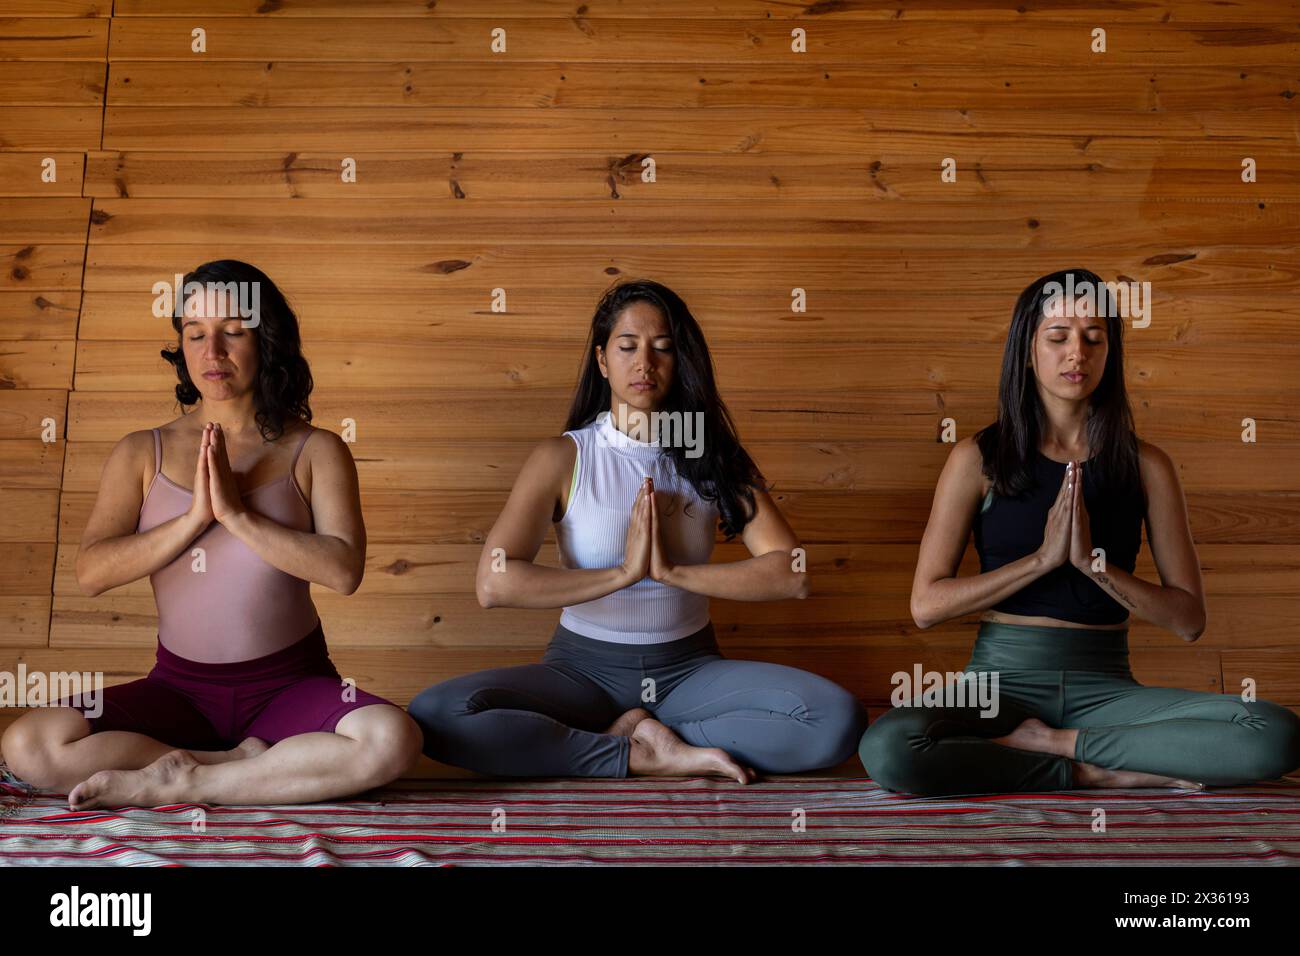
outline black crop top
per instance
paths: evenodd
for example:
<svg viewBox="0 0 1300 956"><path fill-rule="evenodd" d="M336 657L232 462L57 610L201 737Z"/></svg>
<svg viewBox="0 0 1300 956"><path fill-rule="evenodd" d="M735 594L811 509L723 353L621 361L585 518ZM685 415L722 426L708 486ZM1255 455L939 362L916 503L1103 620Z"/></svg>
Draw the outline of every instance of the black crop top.
<svg viewBox="0 0 1300 956"><path fill-rule="evenodd" d="M1049 459L1038 451L1034 471L1037 485L1018 499L994 495L990 489L974 522L975 543L982 573L990 572L1036 551L1042 544L1047 517L1064 477L1066 464ZM1034 580L993 607L994 611L1027 616L1044 616L1081 624L1119 624L1128 618L1128 610L1068 562ZM1087 462L1083 463L1083 494L1090 521L1092 547L1104 549L1106 564L1133 573L1141 541L1141 530L1145 509L1140 487L1119 498L1099 493Z"/></svg>

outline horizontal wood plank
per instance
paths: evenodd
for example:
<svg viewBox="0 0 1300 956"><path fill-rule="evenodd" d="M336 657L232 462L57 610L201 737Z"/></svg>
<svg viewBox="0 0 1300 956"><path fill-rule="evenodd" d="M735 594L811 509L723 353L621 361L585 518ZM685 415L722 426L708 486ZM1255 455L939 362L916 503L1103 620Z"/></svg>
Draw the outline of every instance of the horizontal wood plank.
<svg viewBox="0 0 1300 956"><path fill-rule="evenodd" d="M76 338L80 298L78 289L56 291L0 292L0 339L72 339Z"/></svg>
<svg viewBox="0 0 1300 956"><path fill-rule="evenodd" d="M51 155L59 151L99 149L102 145L102 107L6 106L0 105L0 150L46 151L43 155Z"/></svg>
<svg viewBox="0 0 1300 956"><path fill-rule="evenodd" d="M483 0L440 0L432 7L427 0L325 0L281 0L272 4L261 0L115 0L115 17L147 17L191 15L274 18L345 17L477 18L483 16ZM889 20L897 18L897 7L886 3L791 3L784 0L655 0L654 14L665 19L751 19L798 20L813 24L843 20ZM1094 0L1087 7L1109 21L1161 23L1288 21L1300 16L1300 7L1295 0L1273 0L1265 7L1242 0L1157 0L1139 5L1121 0ZM907 20L1028 23L1079 19L1077 5L1019 0L965 0L957 5L948 0L914 0L906 5ZM500 17L556 18L570 20L576 15L572 0L493 0L492 12ZM642 0L584 0L580 14L589 18L642 18L648 9ZM89 0L58 0L69 7L94 6Z"/></svg>
<svg viewBox="0 0 1300 956"><path fill-rule="evenodd" d="M1246 145L1282 147L1294 139L1295 114L1290 110L1204 110L1169 112L923 109L820 109L815 111L750 108L604 110L596 109L504 109L468 112L459 108L393 107L276 108L214 107L186 113L182 127L173 108L106 106L102 148L206 152L237 128L240 150L336 151L343 145L350 150L518 150L529 156L598 149L620 155L637 152L677 151L855 153L874 159L884 148L915 149L925 142L937 143L933 160L936 179L941 160L947 156L970 164L988 136L1023 136L1028 143L1069 140L1086 146L1093 138L1132 138L1176 144L1235 139Z"/></svg>
<svg viewBox="0 0 1300 956"><path fill-rule="evenodd" d="M52 542L22 542L5 544L6 555L4 561L0 561L0 595L45 598L51 594L54 578L56 545ZM4 619L5 608L0 605L0 631L6 630L9 624ZM30 644L31 633L24 635L20 630L14 637ZM42 645L44 629L42 625Z"/></svg>
<svg viewBox="0 0 1300 956"><path fill-rule="evenodd" d="M788 201L773 205L738 200L643 203L591 200L517 200L415 205L405 200L348 201L299 198L232 201L225 199L95 199L89 234L90 245L183 244L198 235L206 242L339 245L416 243L431 236L454 236L467 243L509 242L532 246L610 244L625 246L783 246L788 243L847 257L861 250L946 249L1087 251L1144 244L1192 247L1219 244L1239 248L1300 246L1300 203L1207 204L1202 202L1125 203L1001 203L984 207L953 200L921 204ZM24 234L43 242L66 241L84 227L85 204L74 201L0 200L0 242Z"/></svg>
<svg viewBox="0 0 1300 956"><path fill-rule="evenodd" d="M52 596L48 592L41 595L0 595L0 647L47 647L52 603Z"/></svg>
<svg viewBox="0 0 1300 956"><path fill-rule="evenodd" d="M7 442L18 439L30 441L42 435L47 418L54 420L59 438L66 438L65 415L69 392L57 389L0 389L0 440ZM5 475L0 481L8 482L12 476Z"/></svg>
<svg viewBox="0 0 1300 956"><path fill-rule="evenodd" d="M603 19L581 16L569 22L539 18L450 18L414 20L407 18L299 19L231 18L212 21L203 58L222 60L416 60L449 62L491 60L492 29L506 29L507 55L514 61L781 63L802 54L792 52L791 25L775 19L731 20ZM879 65L1066 66L1188 66L1221 65L1239 67L1293 64L1300 58L1300 28L1288 23L1246 25L1109 23L1105 56L1091 52L1093 21L1036 24L1031 31L1015 24L987 23L974 32L967 24L893 19L884 22L824 21L806 33L807 57L823 63L874 63ZM110 60L183 60L197 57L191 50L192 18L124 18L115 23L109 43Z"/></svg>
<svg viewBox="0 0 1300 956"><path fill-rule="evenodd" d="M0 341L0 388L25 388L69 390L72 386L75 345L72 341L46 340L35 340Z"/></svg>
<svg viewBox="0 0 1300 956"><path fill-rule="evenodd" d="M414 60L379 62L212 61L116 62L109 68L107 102L109 106L384 107L461 107L471 102L476 110L503 108L706 108L757 106L800 109L857 108L869 101L873 109L914 108L1109 110L1286 109L1286 97L1300 84L1296 68L1182 67L1118 67L1098 72L1095 64L1051 70L1011 66L908 65L907 70L868 63L781 62L764 64L656 63L653 71L620 63L524 63L500 59L495 62L445 64Z"/></svg>
<svg viewBox="0 0 1300 956"><path fill-rule="evenodd" d="M63 440L63 412L62 407L50 410L48 431L53 433L54 441L43 440L47 430L43 422L35 422L36 430L31 435L20 439L0 440L0 487L31 489L44 488L57 489L61 486L65 465L65 453L69 446ZM63 395L67 393L50 390L36 390L40 395Z"/></svg>
<svg viewBox="0 0 1300 956"><path fill-rule="evenodd" d="M32 290L39 294L64 291L75 292L80 288L86 248L84 243L59 245L23 243L19 244L0 245L0 294Z"/></svg>
<svg viewBox="0 0 1300 956"><path fill-rule="evenodd" d="M113 15L113 0L6 0L4 12L11 17L40 17L44 18L63 17L93 17L106 18Z"/></svg>
<svg viewBox="0 0 1300 956"><path fill-rule="evenodd" d="M28 243L79 244L85 241L92 201L87 198L16 198L0 199L0 244Z"/></svg>
<svg viewBox="0 0 1300 956"><path fill-rule="evenodd" d="M101 16L53 17L14 16L7 3L2 12L9 15L0 19L0 60L36 61L51 60L104 61L108 53L109 20Z"/></svg>
<svg viewBox="0 0 1300 956"><path fill-rule="evenodd" d="M103 63L89 61L55 61L39 63L11 61L0 61L0 104L8 106L91 106L98 108L104 103L106 67Z"/></svg>
<svg viewBox="0 0 1300 956"><path fill-rule="evenodd" d="M0 487L0 511L7 519L0 528L0 542L53 543L60 539L56 535L58 529L60 492L52 489L12 488Z"/></svg>
<svg viewBox="0 0 1300 956"><path fill-rule="evenodd" d="M1144 202L1214 198L1226 202L1294 202L1300 194L1300 169L1293 161L1293 151L1284 145L1191 143L1176 149L1152 140L1035 141L1030 156L1024 138L1013 136L982 139L974 152L963 151L956 181L944 182L935 173L936 156L946 153L944 144L931 136L907 149L886 149L873 155L655 152L656 181L641 181L644 152L548 154L546 162L508 152L373 152L350 149L332 154L299 151L190 153L179 163L171 152L95 151L88 156L86 194L102 198L307 198L365 200L407 198L453 203L464 200L613 199L623 202L712 199L719 196L770 203L788 200L937 201L993 204L1011 201L1054 202ZM1247 153L1257 163L1257 182L1241 182L1241 161ZM344 182L341 173L344 156L356 162L356 180Z"/></svg>
<svg viewBox="0 0 1300 956"><path fill-rule="evenodd" d="M77 197L82 195L85 160L84 154L57 150L29 152L0 152L0 197ZM50 168L53 181L45 181L45 170ZM52 168L47 165L46 160L53 160Z"/></svg>
<svg viewBox="0 0 1300 956"><path fill-rule="evenodd" d="M689 298L696 289L768 291L775 301L790 304L792 288L810 289L810 306L817 307L817 291L898 294L900 277L905 277L912 295L950 300L954 287L965 293L1007 296L1008 313L1016 295L1034 278L1059 269L1087 267L1107 280L1148 281L1163 295L1300 295L1300 264L1290 247L1266 250L1225 247L1110 249L1086 252L1007 250L994 257L976 249L896 251L871 249L843 259L793 244L771 249L712 246L704 256L691 247L665 246L654 249L602 245L526 248L500 242L476 244L435 241L382 246L359 244L321 246L210 242L196 235L192 244L94 245L88 247L84 290L141 293L208 260L233 257L257 265L291 296L300 291L356 293L361 288L401 289L410 295L441 288L471 288L486 296L497 286L507 290L565 287L579 290L593 305L611 284L623 278L652 277ZM49 280L39 288L63 288ZM7 250L0 246L0 265Z"/></svg>
<svg viewBox="0 0 1300 956"><path fill-rule="evenodd" d="M1290 649L1243 649L1222 651L1224 693L1241 694L1249 681L1256 698L1286 705L1300 700L1300 665Z"/></svg>

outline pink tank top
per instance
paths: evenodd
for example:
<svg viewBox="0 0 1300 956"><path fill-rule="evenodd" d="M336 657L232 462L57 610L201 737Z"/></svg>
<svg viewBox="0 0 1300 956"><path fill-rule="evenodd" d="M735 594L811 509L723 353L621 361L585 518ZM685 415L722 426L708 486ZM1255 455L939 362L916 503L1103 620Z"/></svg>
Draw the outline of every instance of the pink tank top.
<svg viewBox="0 0 1300 956"><path fill-rule="evenodd" d="M215 520L173 561L150 575L158 611L160 643L176 655L199 663L222 663L252 660L281 650L313 632L319 620L308 582L272 566ZM287 476L242 493L246 508L287 527L306 532L315 529L311 510L294 477L294 468L306 441L316 429L310 427L298 445ZM137 532L145 532L189 511L193 493L161 474L162 450L160 429L154 428L156 471L142 505ZM202 565L194 550L202 548Z"/></svg>

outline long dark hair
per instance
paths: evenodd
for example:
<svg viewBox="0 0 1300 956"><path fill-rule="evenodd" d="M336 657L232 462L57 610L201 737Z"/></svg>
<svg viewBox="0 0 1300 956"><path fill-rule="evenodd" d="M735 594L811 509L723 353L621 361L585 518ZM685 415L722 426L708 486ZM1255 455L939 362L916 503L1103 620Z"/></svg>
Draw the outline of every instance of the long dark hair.
<svg viewBox="0 0 1300 956"><path fill-rule="evenodd" d="M1034 465L1047 420L1030 363L1035 333L1050 300L1063 301L1062 289L1083 290L1091 282L1096 295L1096 314L1105 319L1108 353L1101 380L1089 398L1090 411L1085 425L1089 449L1094 458L1089 465L1098 488L1120 496L1141 490L1138 444L1124 378L1123 355L1123 322L1103 280L1090 270L1076 269L1055 272L1037 279L1021 293L1016 303L1003 354L997 419L974 436L982 453L984 474L993 480L994 494L1015 498L1035 485Z"/></svg>
<svg viewBox="0 0 1300 956"><path fill-rule="evenodd" d="M298 319L285 297L272 280L256 267L238 260L217 260L202 264L184 276L181 294L177 294L172 319L178 342L176 348L164 348L159 354L175 368L178 381L175 390L176 399L183 406L195 405L202 398L186 367L181 340L185 312L184 289L191 283L257 283L259 301L258 324L250 330L256 334L259 358L258 376L254 397L256 423L264 441L273 442L284 434L286 423L295 418L310 422L313 414L307 400L314 385L310 367L302 354Z"/></svg>
<svg viewBox="0 0 1300 956"><path fill-rule="evenodd" d="M620 312L633 302L647 302L657 307L668 321L676 358L674 379L660 411L704 414L703 454L692 459L678 443L665 449L672 456L677 473L688 481L702 499L715 503L720 515L719 526L729 540L740 532L756 512L753 488L764 482L764 477L741 444L728 411L717 390L712 360L700 327L683 300L665 285L649 280L625 280L605 292L594 313L579 378L564 430L578 429L592 422L600 412L610 410L612 390L600 372L594 347L605 349Z"/></svg>

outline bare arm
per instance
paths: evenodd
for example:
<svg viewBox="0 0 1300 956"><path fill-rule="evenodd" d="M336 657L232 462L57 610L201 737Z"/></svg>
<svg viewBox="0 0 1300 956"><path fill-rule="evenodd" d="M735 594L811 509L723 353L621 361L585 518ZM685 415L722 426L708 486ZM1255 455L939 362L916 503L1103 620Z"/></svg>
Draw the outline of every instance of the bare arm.
<svg viewBox="0 0 1300 956"><path fill-rule="evenodd" d="M482 607L551 608L569 606L595 600L631 584L645 576L649 551L648 495L640 491L634 502L628 503L634 517L629 527L627 560L620 566L602 569L555 568L533 564L559 502L561 489L570 478L577 451L570 438L558 435L540 443L525 462L502 511L485 540L476 575L476 593Z"/></svg>
<svg viewBox="0 0 1300 956"><path fill-rule="evenodd" d="M742 539L753 557L738 561L691 565L672 565L667 562L659 545L657 510L652 519L655 523L650 576L667 584L707 596L740 601L759 601L804 598L811 592L807 570L796 570L796 566L806 569L806 559L797 563L795 552L799 547L799 541L783 515L764 489L754 487L755 514L742 530Z"/></svg>
<svg viewBox="0 0 1300 956"><path fill-rule="evenodd" d="M967 614L988 609L1068 559L1071 478L1073 470L1068 470L1049 516L1040 550L989 572L961 577L956 576L985 490L979 446L969 437L955 445L939 478L929 519L922 539L911 594L911 612L916 625L923 629Z"/></svg>
<svg viewBox="0 0 1300 956"><path fill-rule="evenodd" d="M336 434L320 428L310 439L311 508L315 531L305 532L287 527L242 506L226 456L223 439L216 440L215 459L209 457L209 479L213 494L213 507L223 525L269 564L289 574L348 595L354 593L362 581L365 565L366 537L359 496L359 485L354 460L345 442Z"/></svg>
<svg viewBox="0 0 1300 956"><path fill-rule="evenodd" d="M143 501L142 487L146 476L154 473L153 443L149 431L137 431L126 436L116 444L104 466L92 511L81 540L75 566L78 585L85 595L93 596L151 574L173 561L211 522L211 517L194 508L146 532L136 533Z"/></svg>
<svg viewBox="0 0 1300 956"><path fill-rule="evenodd" d="M1167 455L1154 446L1142 441L1140 457L1141 479L1148 498L1147 530L1148 542L1161 579L1160 586L1144 581L1121 568L1106 565L1104 570L1093 570L1090 537L1086 537L1087 513L1080 494L1076 494L1075 545L1072 549L1071 560L1075 567L1090 578L1134 615L1172 631L1188 642L1195 641L1205 630L1207 615L1201 571L1191 534L1184 497L1175 467Z"/></svg>

